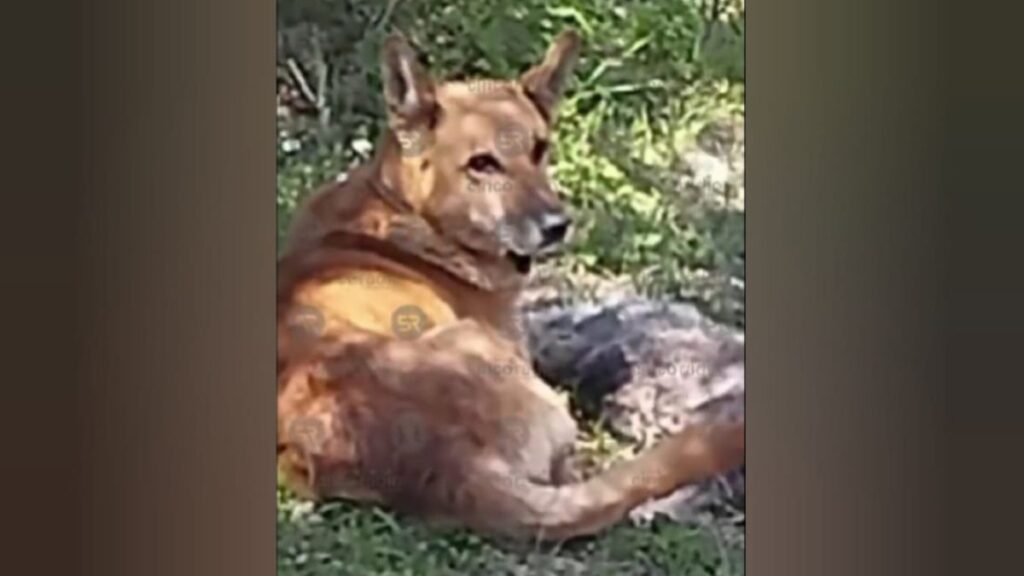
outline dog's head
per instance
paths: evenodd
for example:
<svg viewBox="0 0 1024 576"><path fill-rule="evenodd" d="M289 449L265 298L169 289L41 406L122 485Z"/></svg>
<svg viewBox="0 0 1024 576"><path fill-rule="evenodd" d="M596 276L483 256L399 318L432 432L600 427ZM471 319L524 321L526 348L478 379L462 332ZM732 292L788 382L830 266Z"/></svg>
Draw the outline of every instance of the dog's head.
<svg viewBox="0 0 1024 576"><path fill-rule="evenodd" d="M388 111L391 144L401 150L392 156L394 185L414 209L440 233L472 253L511 260L520 273L528 272L533 258L552 250L564 240L572 220L549 178L547 166L555 112L578 56L580 41L577 33L570 31L560 34L542 61L515 80L487 80L435 83L419 63L406 39L395 33L384 44L382 67L385 99Z"/></svg>

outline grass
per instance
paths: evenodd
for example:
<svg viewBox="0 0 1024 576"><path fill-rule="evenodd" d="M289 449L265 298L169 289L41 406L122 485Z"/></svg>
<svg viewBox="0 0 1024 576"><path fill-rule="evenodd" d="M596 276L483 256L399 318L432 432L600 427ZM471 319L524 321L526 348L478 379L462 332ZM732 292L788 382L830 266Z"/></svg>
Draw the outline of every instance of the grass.
<svg viewBox="0 0 1024 576"><path fill-rule="evenodd" d="M742 545L728 541L712 523L687 525L660 520L642 527L623 524L598 537L570 542L560 547L548 545L514 545L486 540L464 530L430 528L412 519L399 518L377 507L335 502L316 505L296 499L280 488L278 498L278 574L282 576L413 575L436 576L473 575L579 575L596 576L665 575L731 575L744 573Z"/></svg>

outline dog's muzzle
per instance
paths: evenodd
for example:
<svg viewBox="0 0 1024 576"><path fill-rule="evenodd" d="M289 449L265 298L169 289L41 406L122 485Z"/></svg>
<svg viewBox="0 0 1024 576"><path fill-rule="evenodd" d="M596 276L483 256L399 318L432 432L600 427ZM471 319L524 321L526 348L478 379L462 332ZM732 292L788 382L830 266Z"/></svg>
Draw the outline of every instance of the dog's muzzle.
<svg viewBox="0 0 1024 576"><path fill-rule="evenodd" d="M559 244L564 241L571 227L572 219L565 211L549 211L530 221L524 230L525 234L518 237L526 241L512 244L507 251L507 256L519 273L526 274L530 272L535 257L548 255L556 251Z"/></svg>
<svg viewBox="0 0 1024 576"><path fill-rule="evenodd" d="M564 212L547 212L541 217L539 227L541 239L537 252L542 252L546 249L561 243L565 239L573 220Z"/></svg>

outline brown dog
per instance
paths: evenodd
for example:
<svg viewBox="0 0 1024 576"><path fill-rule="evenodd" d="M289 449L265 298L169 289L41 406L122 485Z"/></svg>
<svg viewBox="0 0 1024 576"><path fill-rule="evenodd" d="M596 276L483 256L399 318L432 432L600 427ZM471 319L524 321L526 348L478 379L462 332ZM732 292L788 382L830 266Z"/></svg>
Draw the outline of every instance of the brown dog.
<svg viewBox="0 0 1024 576"><path fill-rule="evenodd" d="M398 510L465 525L488 534L558 539L593 533L620 520L632 507L743 463L743 424L706 425L671 436L640 456L582 482L570 464L577 426L558 396L531 372L514 310L533 258L555 247L565 236L571 221L547 176L548 148L557 105L577 57L580 41L573 31L560 35L542 62L515 81L453 82L436 85L420 66L404 38L395 34L384 45L382 75L390 125L372 162L312 196L299 210L279 265L278 446L279 466L293 488L311 498L340 497L385 504Z"/></svg>

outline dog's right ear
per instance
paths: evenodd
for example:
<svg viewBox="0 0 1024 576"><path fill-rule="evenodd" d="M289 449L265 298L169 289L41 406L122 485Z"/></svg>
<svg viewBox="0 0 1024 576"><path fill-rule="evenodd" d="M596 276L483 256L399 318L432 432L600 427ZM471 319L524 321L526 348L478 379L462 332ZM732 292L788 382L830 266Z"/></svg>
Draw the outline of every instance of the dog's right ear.
<svg viewBox="0 0 1024 576"><path fill-rule="evenodd" d="M541 113L549 123L553 120L557 106L571 77L579 56L581 43L580 35L575 31L570 29L561 33L547 52L543 61L523 74L519 81L529 98L534 102Z"/></svg>
<svg viewBox="0 0 1024 576"><path fill-rule="evenodd" d="M431 123L436 113L436 101L433 82L429 75L418 62L416 55L406 39L401 33L395 32L388 36L383 45L381 68L385 101L388 111L389 123L394 130L410 130L420 125Z"/></svg>

